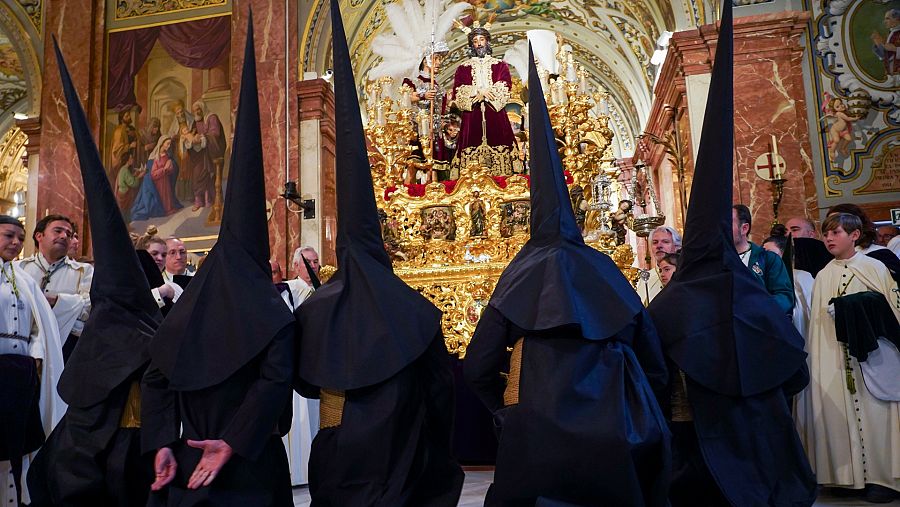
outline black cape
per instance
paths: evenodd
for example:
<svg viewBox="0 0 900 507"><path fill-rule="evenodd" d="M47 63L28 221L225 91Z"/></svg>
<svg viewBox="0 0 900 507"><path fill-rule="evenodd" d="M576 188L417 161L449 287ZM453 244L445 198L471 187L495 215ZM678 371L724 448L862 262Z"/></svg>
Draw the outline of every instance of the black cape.
<svg viewBox="0 0 900 507"><path fill-rule="evenodd" d="M563 178L563 173L532 55L529 75L532 177L531 238L504 272L489 304L481 316L464 361L466 379L494 415L501 429L495 476L484 505L494 506L533 505L538 501L553 505L665 506L670 462L669 433L655 394L664 391L667 375L659 339L633 288L607 256L585 245L577 228ZM506 350L523 337L517 404L503 406L504 380L500 373L511 366Z"/></svg>
<svg viewBox="0 0 900 507"><path fill-rule="evenodd" d="M731 2L725 2L685 229L681 261L672 281L651 303L648 309L659 329L667 359L685 375L686 396L693 411L693 424L689 423L673 423L676 477L672 485L674 505L694 505L690 494L685 500L673 493L685 489L681 479L692 476L708 478L695 489L709 489L736 506L788 506L811 505L816 495L816 483L793 424L787 398L809 383L803 340L775 301L735 253L732 237L733 108L733 34ZM690 431L677 431L684 424Z"/></svg>
<svg viewBox="0 0 900 507"><path fill-rule="evenodd" d="M302 304L297 315L303 333L298 373L304 382L333 389L346 390L368 386L384 381L420 358L440 329L441 312L430 302L410 287L393 273L391 261L384 249L356 90L338 5L332 5L336 123L336 188L338 193L337 272Z"/></svg>
<svg viewBox="0 0 900 507"><path fill-rule="evenodd" d="M293 318L271 281L270 251L266 209L264 172L252 24L249 24L245 56L228 181L224 188L239 190L226 192L218 239L206 259L160 327L150 346L152 360L168 379L170 388L182 391L202 390L219 384L263 352L273 338L286 327L293 325Z"/></svg>
<svg viewBox="0 0 900 507"><path fill-rule="evenodd" d="M78 343L67 362L58 385L59 394L68 404L67 411L39 452L29 472L28 482L33 505L137 505L145 502L152 477L152 464L139 454L139 429L119 427L131 387L139 380L149 360L148 344L161 319L160 310L150 292L150 286L134 248L103 167L83 110L55 39L54 44L82 174L90 221L95 270L90 292L92 309Z"/></svg>
<svg viewBox="0 0 900 507"><path fill-rule="evenodd" d="M390 260L384 250L347 43L337 0L331 0L333 35L338 154L336 163L338 202L337 273L298 308L299 384L313 384L310 395L316 396L319 387L344 393L340 424L320 430L314 439L310 457L310 491L314 506L452 507L458 503L464 474L450 453L453 404L452 377L440 327L441 316L437 308L393 274Z"/></svg>
<svg viewBox="0 0 900 507"><path fill-rule="evenodd" d="M522 330L489 305L484 311L464 360L466 379L494 415L501 432L495 473L485 506L533 505L538 498L567 502L574 505L666 506L670 457L668 429L654 393L663 391L667 380L666 369L656 331L648 315L643 311L627 326L606 340L585 340L576 326L570 326L535 332ZM500 372L509 369L509 354L505 351L523 336L523 344L518 403L503 407L502 397L506 382Z"/></svg>
<svg viewBox="0 0 900 507"><path fill-rule="evenodd" d="M280 438L279 424L289 410L294 364L294 328L292 316L271 281L268 228L265 211L265 191L252 18L249 14L234 142L219 240L151 342L151 362L142 381L142 448L147 453L169 446L178 462L176 478L160 491L151 494L149 505L293 506L286 453ZM202 450L186 446L185 440L224 440L234 452L211 485L190 491L185 485L201 458Z"/></svg>

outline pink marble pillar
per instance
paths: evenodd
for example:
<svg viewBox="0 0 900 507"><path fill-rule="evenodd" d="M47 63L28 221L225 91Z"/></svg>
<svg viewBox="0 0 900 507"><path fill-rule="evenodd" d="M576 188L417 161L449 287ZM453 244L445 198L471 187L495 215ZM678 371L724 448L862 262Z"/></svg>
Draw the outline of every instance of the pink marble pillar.
<svg viewBox="0 0 900 507"><path fill-rule="evenodd" d="M783 201L778 209L781 223L794 216L817 217L815 181L811 164L810 127L807 121L807 107L803 85L801 41L809 14L804 12L789 11L777 13L736 18L734 27L735 172L734 201L746 203L750 208L754 219L752 239L758 242L766 237L773 221L772 184L756 176L753 164L758 156L769 151L773 133L778 141L778 151L787 164ZM672 107L676 111L675 120L685 154L685 185L689 196L694 161L691 146L691 132L699 132L701 125L691 125L691 118L702 118L705 104L686 102L684 81L687 77L709 74L714 58L718 33L715 25L710 24L675 34L655 92L656 98L645 130L661 137L672 130ZM655 167L660 167L666 155L661 147L650 144L646 152L636 153ZM678 201L678 187L660 190ZM684 220L676 220L679 227ZM677 175L672 179L677 186Z"/></svg>
<svg viewBox="0 0 900 507"><path fill-rule="evenodd" d="M37 219L43 217L47 211L69 216L82 232L82 243L89 244L89 231L85 230L86 215L82 181L51 36L56 36L96 140L100 137L102 90L102 69L106 2L102 0L67 0L63 2L53 2L45 8L46 15L44 41L44 67L41 97L41 104L38 181L37 186Z"/></svg>
<svg viewBox="0 0 900 507"><path fill-rule="evenodd" d="M298 127L296 96L292 90L297 78L297 2L288 2L289 13L285 11L285 2L273 2L269 0L234 0L232 9L231 68L232 107L236 110L240 86L248 11L252 6L253 14L256 52L257 74L266 186L266 198L272 205L273 214L269 222L270 245L272 256L280 261L283 268L288 268L292 249L297 243L298 231L294 216L286 211L285 200L279 197L288 178L285 168L289 165L291 173L295 173L297 165Z"/></svg>
<svg viewBox="0 0 900 507"><path fill-rule="evenodd" d="M735 188L735 201L739 200L750 207L754 220L752 239L758 243L764 240L773 221L773 184L757 176L754 167L757 157L770 149L772 135L776 136L779 154L786 162L784 193L779 209L779 219L781 223L794 216L805 216L815 219L818 215L814 173L811 163L810 126L807 120L807 108L803 83L803 48L801 44L809 14L802 12L784 12L737 19L735 26L735 160L739 179Z"/></svg>

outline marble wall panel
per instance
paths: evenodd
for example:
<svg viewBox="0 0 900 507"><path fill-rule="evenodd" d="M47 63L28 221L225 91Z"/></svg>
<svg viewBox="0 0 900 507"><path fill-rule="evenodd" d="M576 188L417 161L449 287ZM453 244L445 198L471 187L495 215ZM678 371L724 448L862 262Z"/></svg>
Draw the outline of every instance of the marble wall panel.
<svg viewBox="0 0 900 507"><path fill-rule="evenodd" d="M297 63L296 58L297 50L296 32L297 4L288 2L289 13L285 11L286 3L267 0L235 0L233 4L232 23L232 48L231 73L233 111L236 111L242 70L248 11L252 7L256 48L257 74L266 186L266 198L272 210L269 226L270 245L272 256L280 261L283 268L289 269L291 253L299 244L299 228L294 215L288 212L285 200L279 197L287 180L296 180L298 164L298 142L299 120L297 114L297 99L292 87L297 78Z"/></svg>
<svg viewBox="0 0 900 507"><path fill-rule="evenodd" d="M99 139L103 51L105 2L101 0L69 0L53 4L54 8L48 8L45 28L43 86L41 94L40 145L38 156L39 167L37 181L36 217L40 218L48 212L68 215L83 231L86 218L82 181L53 47L52 36L56 37L92 128L95 139Z"/></svg>

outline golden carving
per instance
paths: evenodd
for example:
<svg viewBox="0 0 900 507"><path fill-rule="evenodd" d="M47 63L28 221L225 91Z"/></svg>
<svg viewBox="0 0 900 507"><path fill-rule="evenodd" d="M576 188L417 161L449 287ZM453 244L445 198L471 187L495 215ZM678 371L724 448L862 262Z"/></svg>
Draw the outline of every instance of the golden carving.
<svg viewBox="0 0 900 507"><path fill-rule="evenodd" d="M43 0L16 0L20 7L24 11L35 28L38 34L42 34Z"/></svg>
<svg viewBox="0 0 900 507"><path fill-rule="evenodd" d="M375 194L380 216L383 240L397 275L431 301L443 312L442 327L448 351L463 358L482 311L487 304L500 275L528 240L530 220L530 198L527 177L505 170L502 178L494 162L457 155L453 163L459 174L451 181L405 187L417 170L432 173L433 163L414 155L417 128L435 123L417 117L407 89L397 92L390 77L367 83L367 133ZM609 116L602 107L596 107L609 99L605 90L589 91L587 83L587 71L574 65L571 53L563 52L558 56L568 75L547 88L549 112L565 170L569 173L572 197L578 196L580 213L590 208L589 218L584 220L587 244L610 255L633 285L641 272L632 266L634 254L629 245L617 246L615 234L608 227L610 206L619 204L612 186L619 171L613 164L612 140L614 133L608 126ZM603 176L603 195L592 197L599 176ZM324 280L333 275L334 267L324 266L319 276ZM511 97L505 87L504 103L519 96ZM510 157L518 150L498 154Z"/></svg>
<svg viewBox="0 0 900 507"><path fill-rule="evenodd" d="M14 196L16 192L25 191L27 187L28 170L25 163L27 135L17 127L13 127L0 138L0 201L14 202ZM3 214L8 214L8 210L1 210Z"/></svg>
<svg viewBox="0 0 900 507"><path fill-rule="evenodd" d="M227 4L228 0L118 0L116 3L115 14L115 20L122 20L144 16L175 12L200 8L219 6Z"/></svg>

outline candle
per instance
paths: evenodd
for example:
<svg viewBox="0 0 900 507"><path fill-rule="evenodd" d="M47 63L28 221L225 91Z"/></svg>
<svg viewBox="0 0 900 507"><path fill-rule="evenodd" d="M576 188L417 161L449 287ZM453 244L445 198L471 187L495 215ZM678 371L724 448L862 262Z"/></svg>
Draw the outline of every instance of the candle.
<svg viewBox="0 0 900 507"><path fill-rule="evenodd" d="M779 161L778 149L776 136L773 133L771 137L772 141L773 159L773 163L775 166L775 172L774 170L775 179L783 179L783 170Z"/></svg>

